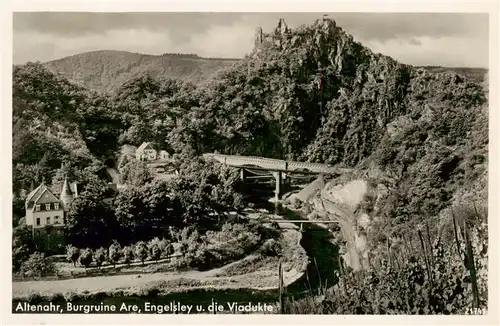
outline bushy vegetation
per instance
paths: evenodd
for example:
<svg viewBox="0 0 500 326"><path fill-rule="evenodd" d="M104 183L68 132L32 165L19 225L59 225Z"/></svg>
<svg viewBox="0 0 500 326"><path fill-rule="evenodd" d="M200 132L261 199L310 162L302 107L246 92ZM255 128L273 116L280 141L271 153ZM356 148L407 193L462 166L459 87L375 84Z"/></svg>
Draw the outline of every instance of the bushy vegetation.
<svg viewBox="0 0 500 326"><path fill-rule="evenodd" d="M30 255L36 251L36 246L33 240L32 235L32 231L25 225L19 225L13 229L12 250L12 272L17 273L21 267L22 263L28 259Z"/></svg>
<svg viewBox="0 0 500 326"><path fill-rule="evenodd" d="M72 262L75 267L76 267L76 263L78 260L80 256L80 250L74 246L68 245L67 248L66 256L68 260Z"/></svg>
<svg viewBox="0 0 500 326"><path fill-rule="evenodd" d="M116 241L112 243L108 250L108 259L106 259L116 267L116 263L119 261L122 256L122 252L120 244Z"/></svg>
<svg viewBox="0 0 500 326"><path fill-rule="evenodd" d="M133 260L134 256L133 250L131 246L125 246L124 248L123 246L122 252L123 262L126 264L128 264Z"/></svg>
<svg viewBox="0 0 500 326"><path fill-rule="evenodd" d="M162 264L167 264L162 268L169 270L192 268L203 270L223 265L242 258L252 252L261 252L265 255L276 255L277 243L270 241L280 236L278 230L272 228L264 227L254 223L245 224L237 223L225 223L219 231L211 230L201 234L195 226L172 231L176 236L170 235L169 239L156 237L147 242L141 241L122 247L118 241L114 240L108 248L80 248L70 245L66 246L66 260L73 263L73 267L95 267L100 270L105 267L108 271L111 264L116 271L123 268L120 264L130 265L131 262L140 262L143 267L146 261L157 263L162 259ZM79 274L78 270L72 270L71 275Z"/></svg>
<svg viewBox="0 0 500 326"><path fill-rule="evenodd" d="M41 277L45 276L54 275L56 271L54 264L47 260L44 253L35 252L28 257L28 259L22 262L19 273L20 275L30 277Z"/></svg>
<svg viewBox="0 0 500 326"><path fill-rule="evenodd" d="M488 262L487 237L487 214L483 211L467 211L460 207L455 207L454 216L438 229L421 228L416 231L408 231L402 238L400 234L392 234L385 248L382 246L371 252L373 256L369 269L356 272L341 268L339 275L339 282L331 289L322 289L306 298L298 300L290 300L287 306L287 313L348 314L483 314L488 308Z"/></svg>
<svg viewBox="0 0 500 326"><path fill-rule="evenodd" d="M85 269L89 267L93 260L93 254L91 249L90 249L87 248L82 251L81 252L79 259L79 263L83 266L85 267Z"/></svg>

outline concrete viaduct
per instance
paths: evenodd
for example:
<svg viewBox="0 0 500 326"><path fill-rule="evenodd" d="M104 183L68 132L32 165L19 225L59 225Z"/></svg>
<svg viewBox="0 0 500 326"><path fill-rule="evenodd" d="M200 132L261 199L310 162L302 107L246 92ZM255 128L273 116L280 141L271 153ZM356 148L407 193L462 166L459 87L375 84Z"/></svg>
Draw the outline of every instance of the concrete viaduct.
<svg viewBox="0 0 500 326"><path fill-rule="evenodd" d="M230 166L235 167L240 169L240 176L243 181L253 177L246 176L249 172L257 176L252 178L272 177L276 180L275 197L278 201L283 194L283 186L284 182L289 182L290 178L294 178L296 174L303 175L332 174L337 174L352 171L348 169L335 168L327 164L289 161L261 157L247 156L227 155L207 153L202 155L206 160L211 159ZM259 174L259 171L272 173Z"/></svg>

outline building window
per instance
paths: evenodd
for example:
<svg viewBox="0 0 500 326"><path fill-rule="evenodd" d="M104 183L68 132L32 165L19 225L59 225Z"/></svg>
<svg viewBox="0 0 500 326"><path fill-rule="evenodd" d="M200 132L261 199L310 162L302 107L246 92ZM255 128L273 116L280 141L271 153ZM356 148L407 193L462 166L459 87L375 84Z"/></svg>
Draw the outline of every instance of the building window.
<svg viewBox="0 0 500 326"><path fill-rule="evenodd" d="M39 226L40 226L40 218L36 218L36 225Z"/></svg>
<svg viewBox="0 0 500 326"><path fill-rule="evenodd" d="M59 209L59 203L54 203L54 209L57 210Z"/></svg>
<svg viewBox="0 0 500 326"><path fill-rule="evenodd" d="M54 216L54 224L60 224L59 216Z"/></svg>
<svg viewBox="0 0 500 326"><path fill-rule="evenodd" d="M46 223L47 225L50 224L50 217L47 217L46 219Z"/></svg>
<svg viewBox="0 0 500 326"><path fill-rule="evenodd" d="M49 204L45 204L45 208L46 210L50 210L50 202Z"/></svg>
<svg viewBox="0 0 500 326"><path fill-rule="evenodd" d="M40 211L40 205L36 205L35 207L35 211Z"/></svg>

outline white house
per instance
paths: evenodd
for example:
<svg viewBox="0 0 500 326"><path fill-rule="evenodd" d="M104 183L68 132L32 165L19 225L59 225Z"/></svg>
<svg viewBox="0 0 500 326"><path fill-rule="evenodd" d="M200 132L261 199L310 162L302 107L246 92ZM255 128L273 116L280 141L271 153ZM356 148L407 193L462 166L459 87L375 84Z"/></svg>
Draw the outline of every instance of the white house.
<svg viewBox="0 0 500 326"><path fill-rule="evenodd" d="M77 195L77 187L76 183L69 184L65 178L60 191L59 199L54 193L54 189L51 189L43 183L41 184L28 195L25 202L26 218L26 224L34 229L44 229L46 226L63 227L66 221L66 214L72 202Z"/></svg>
<svg viewBox="0 0 500 326"><path fill-rule="evenodd" d="M144 142L137 148L136 153L136 159L142 161L156 161L158 155L157 150L156 150L151 142Z"/></svg>
<svg viewBox="0 0 500 326"><path fill-rule="evenodd" d="M160 150L158 159L161 160L166 160L170 159L170 154L166 151L164 150Z"/></svg>
<svg viewBox="0 0 500 326"><path fill-rule="evenodd" d="M165 150L157 150L152 142L144 142L137 148L136 153L136 159L142 161L166 161L170 160L171 157L169 153Z"/></svg>

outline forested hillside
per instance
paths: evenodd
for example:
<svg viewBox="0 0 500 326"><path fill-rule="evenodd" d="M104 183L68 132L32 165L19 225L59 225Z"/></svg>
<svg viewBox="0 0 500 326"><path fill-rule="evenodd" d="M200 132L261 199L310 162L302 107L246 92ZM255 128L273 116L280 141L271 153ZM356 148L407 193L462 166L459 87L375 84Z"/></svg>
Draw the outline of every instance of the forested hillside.
<svg viewBox="0 0 500 326"><path fill-rule="evenodd" d="M13 73L13 186L16 193L29 188L32 183L36 184L42 181L51 182L56 170L64 163L69 167L75 166L75 172L96 163L108 155L113 155L118 146L117 139L120 133L121 122L118 115L113 110L108 99L91 91L75 85L60 76L52 74L39 64L28 64L22 67L15 67Z"/></svg>
<svg viewBox="0 0 500 326"><path fill-rule="evenodd" d="M83 53L48 62L44 64L50 71L60 74L68 79L99 92L111 92L123 83L144 73L148 74L154 77L163 76L197 83L211 77L217 70L233 64L238 59L219 59L203 58L196 55L178 54L151 55L121 51L96 51Z"/></svg>

